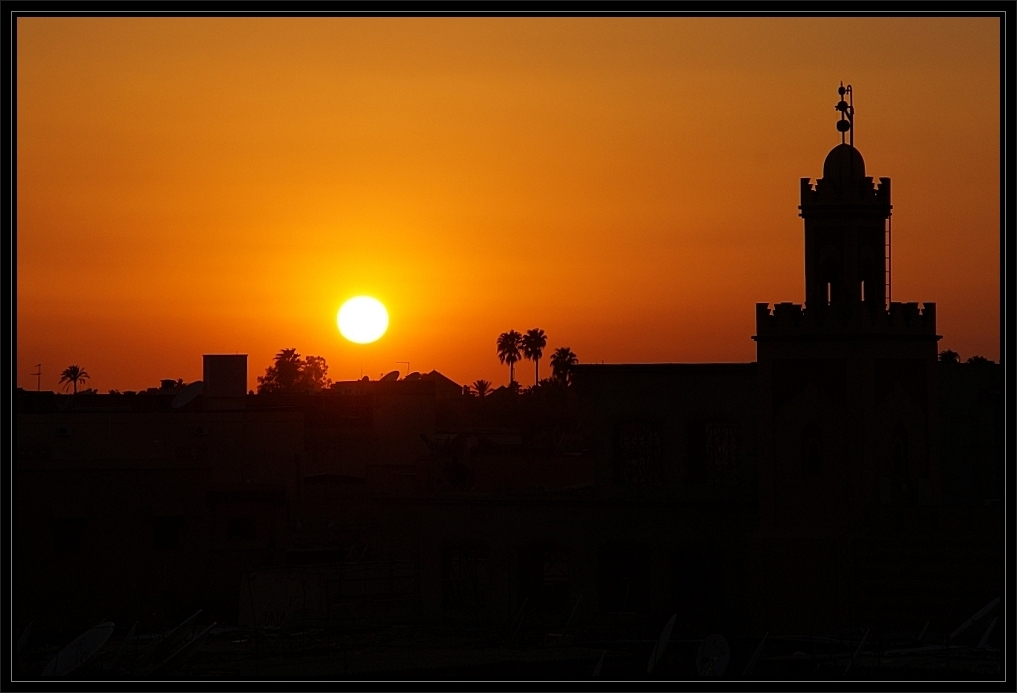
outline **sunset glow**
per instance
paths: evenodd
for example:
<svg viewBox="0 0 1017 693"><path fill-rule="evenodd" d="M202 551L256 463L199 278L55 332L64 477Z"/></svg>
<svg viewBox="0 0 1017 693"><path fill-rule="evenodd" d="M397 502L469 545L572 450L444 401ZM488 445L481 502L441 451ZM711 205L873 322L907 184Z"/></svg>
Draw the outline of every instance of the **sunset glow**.
<svg viewBox="0 0 1017 693"><path fill-rule="evenodd" d="M459 383L508 381L494 344L505 330L545 329L548 354L566 345L584 362L751 362L756 301L803 301L804 291L800 178L821 176L824 157L837 142L836 88L841 81L854 84L857 140L868 174L894 180L892 300L937 302L940 348L1000 359L1000 24L996 18L184 18L24 17L17 19L17 385L44 389L57 389L60 370L77 363L92 375L87 387L144 390L164 378L201 379L202 353L249 353L249 389L282 347L324 357L335 381L390 371L403 359L422 372L436 369ZM368 351L335 334L336 298L371 293L391 308L393 330ZM520 368L520 384L531 385L534 373Z"/></svg>

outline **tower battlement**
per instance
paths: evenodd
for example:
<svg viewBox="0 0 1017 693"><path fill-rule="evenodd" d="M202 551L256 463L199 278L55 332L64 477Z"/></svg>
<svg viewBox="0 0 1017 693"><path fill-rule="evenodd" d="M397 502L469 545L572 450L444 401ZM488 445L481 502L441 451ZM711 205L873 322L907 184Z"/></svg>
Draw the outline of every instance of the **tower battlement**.
<svg viewBox="0 0 1017 693"><path fill-rule="evenodd" d="M787 302L774 304L773 309L766 303L756 303L756 334L752 339L790 339L808 337L881 337L894 336L920 338L936 338L936 303L927 302L920 308L917 302L901 303L896 301L890 304L889 311L879 306L874 310L863 302L824 307L818 310L808 310L804 305Z"/></svg>
<svg viewBox="0 0 1017 693"><path fill-rule="evenodd" d="M800 215L804 218L832 212L839 216L843 215L848 205L853 212L874 213L885 218L891 209L891 178L882 176L876 185L872 176L847 180L819 178L814 184L811 178L805 177L801 179L801 194Z"/></svg>

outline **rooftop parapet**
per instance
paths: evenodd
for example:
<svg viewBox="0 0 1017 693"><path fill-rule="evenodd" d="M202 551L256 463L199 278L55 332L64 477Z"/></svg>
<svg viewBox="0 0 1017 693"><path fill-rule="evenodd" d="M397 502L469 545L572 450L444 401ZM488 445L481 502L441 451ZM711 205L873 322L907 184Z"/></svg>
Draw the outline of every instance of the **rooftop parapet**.
<svg viewBox="0 0 1017 693"><path fill-rule="evenodd" d="M873 310L863 302L839 306L826 306L818 310L809 310L800 304L788 303L776 303L771 311L769 303L756 303L756 339L776 339L823 336L903 336L927 338L936 338L936 312L935 303L927 302L920 308L918 303L891 303L889 310L879 308Z"/></svg>

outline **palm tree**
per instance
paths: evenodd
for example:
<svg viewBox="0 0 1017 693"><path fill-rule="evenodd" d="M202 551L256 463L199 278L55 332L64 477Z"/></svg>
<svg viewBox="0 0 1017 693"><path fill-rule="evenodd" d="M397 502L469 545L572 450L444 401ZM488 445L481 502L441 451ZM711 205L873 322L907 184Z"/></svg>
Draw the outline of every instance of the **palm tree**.
<svg viewBox="0 0 1017 693"><path fill-rule="evenodd" d="M539 361L547 342L545 332L541 329L535 328L527 331L521 340L521 345L522 353L525 358L535 362L535 386L539 381Z"/></svg>
<svg viewBox="0 0 1017 693"><path fill-rule="evenodd" d="M522 335L513 329L500 335L497 340L497 349L499 360L503 364L507 363L510 368L510 386L514 381L514 363L518 362L521 356L520 349Z"/></svg>
<svg viewBox="0 0 1017 693"><path fill-rule="evenodd" d="M64 389L66 390L68 385L73 386L73 393L77 395L77 390L79 382L82 384L90 377L87 372L76 365L71 365L61 373L60 383L64 383Z"/></svg>
<svg viewBox="0 0 1017 693"><path fill-rule="evenodd" d="M960 363L960 358L958 353L954 351L950 350L946 350L939 353L938 360L945 363Z"/></svg>
<svg viewBox="0 0 1017 693"><path fill-rule="evenodd" d="M479 379L473 383L472 390L479 398L483 399L491 391L491 382L483 379Z"/></svg>
<svg viewBox="0 0 1017 693"><path fill-rule="evenodd" d="M303 391L300 384L304 362L295 348L283 348L274 358L274 364L268 367L264 376L258 376L258 394L293 393Z"/></svg>
<svg viewBox="0 0 1017 693"><path fill-rule="evenodd" d="M566 385L571 382L571 368L579 362L577 355L567 347L560 347L554 352L550 358L551 365L554 379L560 383Z"/></svg>

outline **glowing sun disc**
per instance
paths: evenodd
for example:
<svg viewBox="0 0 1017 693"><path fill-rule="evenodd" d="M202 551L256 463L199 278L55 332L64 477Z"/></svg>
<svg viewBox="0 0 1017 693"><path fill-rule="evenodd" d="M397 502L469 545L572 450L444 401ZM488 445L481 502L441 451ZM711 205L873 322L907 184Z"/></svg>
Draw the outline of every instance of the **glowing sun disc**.
<svg viewBox="0 0 1017 693"><path fill-rule="evenodd" d="M355 343L364 344L376 341L385 333L389 322L388 314L383 304L373 298L365 296L358 296L348 300L343 304L338 313L337 319L339 330L345 338Z"/></svg>

